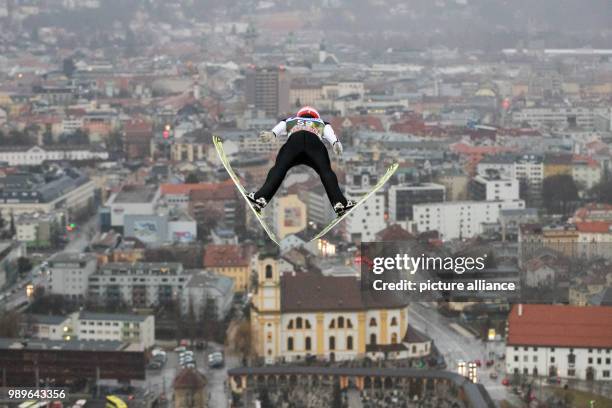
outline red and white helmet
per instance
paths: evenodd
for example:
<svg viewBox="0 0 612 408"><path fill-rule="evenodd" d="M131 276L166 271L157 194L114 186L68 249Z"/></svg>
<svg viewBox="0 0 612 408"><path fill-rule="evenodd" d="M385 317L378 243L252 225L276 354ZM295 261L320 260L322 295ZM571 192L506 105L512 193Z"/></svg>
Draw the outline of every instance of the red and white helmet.
<svg viewBox="0 0 612 408"><path fill-rule="evenodd" d="M297 117L310 118L320 119L320 116L317 110L309 106L305 106L300 109L299 110L296 115Z"/></svg>

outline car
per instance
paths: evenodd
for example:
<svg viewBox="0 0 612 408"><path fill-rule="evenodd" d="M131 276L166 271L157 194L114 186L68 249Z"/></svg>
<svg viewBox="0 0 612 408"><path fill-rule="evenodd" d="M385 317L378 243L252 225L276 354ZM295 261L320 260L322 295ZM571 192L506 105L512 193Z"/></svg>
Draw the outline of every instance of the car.
<svg viewBox="0 0 612 408"><path fill-rule="evenodd" d="M497 379L498 377L498 376L497 372L494 371L490 373L489 376L490 379Z"/></svg>
<svg viewBox="0 0 612 408"><path fill-rule="evenodd" d="M501 381L502 385L506 386L510 386L510 380L507 378L505 378Z"/></svg>
<svg viewBox="0 0 612 408"><path fill-rule="evenodd" d="M152 361L147 365L147 369L154 370L161 369L162 365L160 362L156 361Z"/></svg>
<svg viewBox="0 0 612 408"><path fill-rule="evenodd" d="M195 369L196 368L195 363L189 363L185 365L185 368L191 369Z"/></svg>
<svg viewBox="0 0 612 408"><path fill-rule="evenodd" d="M208 366L211 368L220 368L224 366L224 360L223 353L219 352L213 352L208 355Z"/></svg>
<svg viewBox="0 0 612 408"><path fill-rule="evenodd" d="M187 350L185 346L178 346L173 350L176 352L183 352Z"/></svg>
<svg viewBox="0 0 612 408"><path fill-rule="evenodd" d="M480 359L478 359L473 362L475 363L477 367L481 367L482 363Z"/></svg>

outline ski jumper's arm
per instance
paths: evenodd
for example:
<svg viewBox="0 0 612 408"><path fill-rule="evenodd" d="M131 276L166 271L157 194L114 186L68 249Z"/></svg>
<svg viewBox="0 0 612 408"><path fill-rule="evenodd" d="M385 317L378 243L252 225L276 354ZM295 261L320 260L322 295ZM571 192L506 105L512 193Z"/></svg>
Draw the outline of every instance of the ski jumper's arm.
<svg viewBox="0 0 612 408"><path fill-rule="evenodd" d="M330 145L334 145L334 144L339 141L331 125L327 123L326 122L323 132L323 139L327 140L330 144Z"/></svg>
<svg viewBox="0 0 612 408"><path fill-rule="evenodd" d="M285 135L287 132L286 126L286 122L287 121L283 120L281 121L273 127L272 131L276 137L283 135Z"/></svg>

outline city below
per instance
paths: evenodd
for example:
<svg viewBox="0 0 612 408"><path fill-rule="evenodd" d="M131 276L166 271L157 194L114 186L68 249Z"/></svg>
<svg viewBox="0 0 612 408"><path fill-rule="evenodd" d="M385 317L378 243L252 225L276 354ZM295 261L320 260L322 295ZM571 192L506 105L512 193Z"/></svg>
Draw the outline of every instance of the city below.
<svg viewBox="0 0 612 408"><path fill-rule="evenodd" d="M0 408L612 408L612 21L609 1L497 0L315 0L307 3L290 0L174 0L0 0Z"/></svg>

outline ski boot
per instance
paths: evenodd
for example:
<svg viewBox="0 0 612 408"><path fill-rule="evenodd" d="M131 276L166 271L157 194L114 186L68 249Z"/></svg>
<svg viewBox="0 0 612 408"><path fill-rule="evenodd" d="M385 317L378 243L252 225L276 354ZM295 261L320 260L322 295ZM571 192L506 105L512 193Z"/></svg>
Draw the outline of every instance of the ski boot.
<svg viewBox="0 0 612 408"><path fill-rule="evenodd" d="M336 203L333 208L334 212L336 213L337 217L341 217L353 208L356 204L356 202L352 200L347 200L346 204L342 204L341 202Z"/></svg>
<svg viewBox="0 0 612 408"><path fill-rule="evenodd" d="M267 204L267 201L262 197L256 199L254 194L256 193L252 192L246 195L247 198L251 203L256 212L260 213Z"/></svg>

